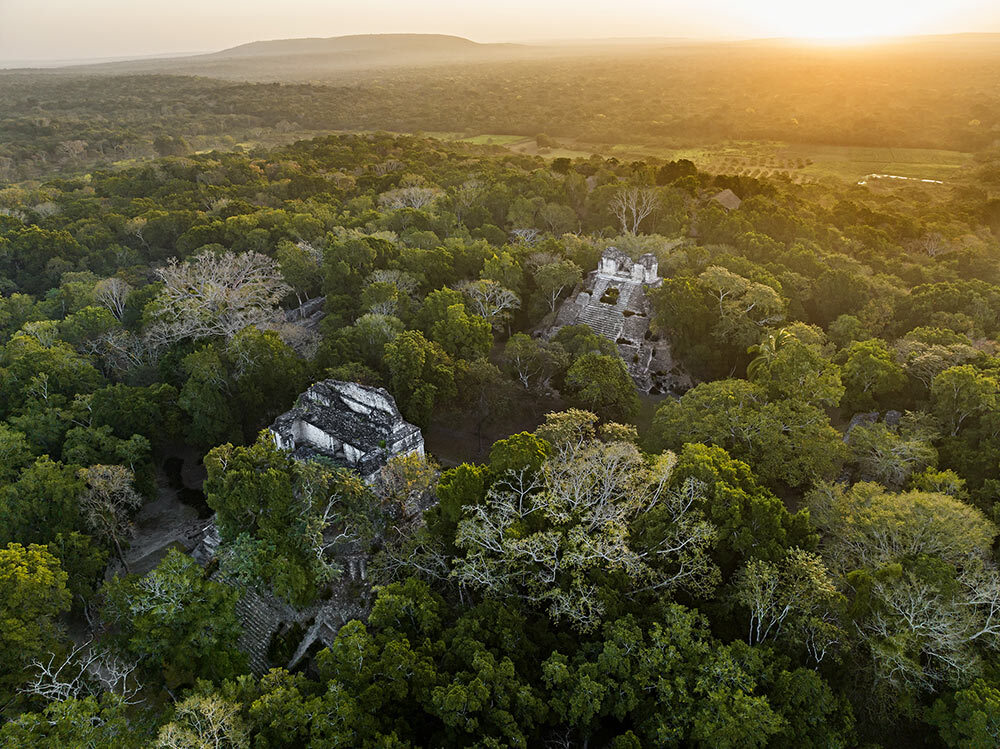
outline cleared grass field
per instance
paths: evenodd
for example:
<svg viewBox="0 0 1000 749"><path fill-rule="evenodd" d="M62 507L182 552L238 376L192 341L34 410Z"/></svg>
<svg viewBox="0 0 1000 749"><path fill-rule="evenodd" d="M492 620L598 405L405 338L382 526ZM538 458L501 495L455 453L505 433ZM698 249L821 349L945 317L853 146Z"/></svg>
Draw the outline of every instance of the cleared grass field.
<svg viewBox="0 0 1000 749"><path fill-rule="evenodd" d="M535 137L506 134L485 134L471 135L454 132L428 132L422 134L441 140L502 147L518 153L542 156L549 159L586 157L595 154L627 161L654 157L666 160L689 159L707 173L745 174L752 176L773 176L784 173L795 182L813 182L831 178L847 182L857 182L871 174L889 174L918 179L950 181L972 162L972 154L958 151L904 148L888 148L799 144L757 141L733 141L688 148L659 147L636 144L596 144L558 138L559 147L538 149ZM299 140L342 131L295 131L286 133L259 134L240 142L230 138L226 143L213 142L219 139L197 138L193 144L199 150L236 146L245 148L281 146Z"/></svg>
<svg viewBox="0 0 1000 749"><path fill-rule="evenodd" d="M478 145L497 145L508 146L522 142L526 139L522 136L512 135L479 135L461 140ZM529 139L533 143L533 139Z"/></svg>
<svg viewBox="0 0 1000 749"><path fill-rule="evenodd" d="M535 139L516 135L484 134L469 137L451 133L438 133L435 137L484 145L504 146L516 152L555 158L562 157L586 157L594 153L626 160L654 157L670 160L683 158L690 159L701 169L710 173L734 173L755 176L771 176L783 173L798 182L816 181L827 177L855 183L870 174L891 174L906 177L947 181L972 162L972 154L945 150L796 144L754 141L735 141L690 148L664 148L634 144L602 145L559 139L560 147L538 149Z"/></svg>
<svg viewBox="0 0 1000 749"><path fill-rule="evenodd" d="M534 145L534 138L528 138L522 135L485 134L470 136L455 132L440 132L431 131L422 134L445 141L453 141L481 145L512 146L530 143Z"/></svg>
<svg viewBox="0 0 1000 749"><path fill-rule="evenodd" d="M971 162L972 154L953 151L903 148L884 148L749 142L726 144L685 151L675 151L673 158L689 158L710 172L738 172L758 175L784 172L794 179L831 177L854 182L874 173L946 181Z"/></svg>

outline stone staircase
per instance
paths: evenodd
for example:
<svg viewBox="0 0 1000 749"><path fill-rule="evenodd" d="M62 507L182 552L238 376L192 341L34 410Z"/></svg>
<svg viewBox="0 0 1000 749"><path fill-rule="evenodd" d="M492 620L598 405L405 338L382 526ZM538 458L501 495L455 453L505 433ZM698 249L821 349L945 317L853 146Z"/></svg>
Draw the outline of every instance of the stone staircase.
<svg viewBox="0 0 1000 749"><path fill-rule="evenodd" d="M623 322L623 318L620 311L615 307L607 305L590 305L583 309L577 321L581 324L587 324L595 333L612 341L616 341L620 334Z"/></svg>
<svg viewBox="0 0 1000 749"><path fill-rule="evenodd" d="M249 667L253 673L259 676L265 674L271 666L267 653L271 638L282 622L294 617L295 612L275 601L270 601L249 588L241 588L242 595L236 606L236 613L243 626L243 632L238 641L238 648L247 654Z"/></svg>
<svg viewBox="0 0 1000 749"><path fill-rule="evenodd" d="M235 605L235 613L242 626L242 633L237 642L237 647L248 656L248 667L256 676L263 676L272 667L286 665L282 663L271 663L268 657L268 649L273 636L285 625L312 623L297 649L291 665L298 663L312 644L317 640L329 646L341 625L349 619L366 617L369 604L365 595L357 593L356 586L367 587L367 565L370 557L355 543L345 543L336 549L334 556L343 569L343 576L340 582L334 585L330 599L299 610L293 608L272 594L254 589L217 569L210 575L213 581L227 585L239 591L240 596ZM192 554L202 565L207 565L213 560L221 539L213 519L205 526L202 541Z"/></svg>

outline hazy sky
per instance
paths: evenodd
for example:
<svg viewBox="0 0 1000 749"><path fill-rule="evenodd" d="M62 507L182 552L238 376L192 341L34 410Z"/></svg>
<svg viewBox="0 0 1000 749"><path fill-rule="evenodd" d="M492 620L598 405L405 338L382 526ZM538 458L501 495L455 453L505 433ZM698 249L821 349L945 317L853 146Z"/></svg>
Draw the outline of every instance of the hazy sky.
<svg viewBox="0 0 1000 749"><path fill-rule="evenodd" d="M523 41L578 37L663 36L750 38L774 36L845 37L986 31L1000 31L1000 3L995 0L706 0L425 0L0 0L0 60L76 59L215 50L258 39L398 32L458 34L478 41Z"/></svg>

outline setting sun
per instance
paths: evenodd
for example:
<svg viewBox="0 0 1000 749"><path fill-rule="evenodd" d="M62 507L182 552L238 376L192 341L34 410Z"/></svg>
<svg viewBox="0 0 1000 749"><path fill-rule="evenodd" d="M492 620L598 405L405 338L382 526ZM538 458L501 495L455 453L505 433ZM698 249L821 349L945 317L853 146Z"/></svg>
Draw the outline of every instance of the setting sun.
<svg viewBox="0 0 1000 749"><path fill-rule="evenodd" d="M933 0L844 0L834 3L802 2L798 0L779 0L771 2L756 4L754 9L759 25L769 31L769 35L834 42L850 42L882 37L902 36L923 31L930 22L955 10L954 4L949 7Z"/></svg>

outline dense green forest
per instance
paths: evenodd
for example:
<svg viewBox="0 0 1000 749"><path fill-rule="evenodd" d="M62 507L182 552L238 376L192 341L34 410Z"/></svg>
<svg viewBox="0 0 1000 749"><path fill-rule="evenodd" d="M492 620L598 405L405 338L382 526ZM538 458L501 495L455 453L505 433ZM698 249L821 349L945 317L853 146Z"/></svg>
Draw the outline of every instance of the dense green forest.
<svg viewBox="0 0 1000 749"><path fill-rule="evenodd" d="M366 133L326 136L268 150L189 153L177 140L293 119L298 127L435 127L432 116L500 118L529 77L509 70L510 89L491 111L449 81L438 115L382 114L421 96L398 81L318 97L313 86L230 84L194 79L3 79L2 147L10 161L0 196L0 697L0 747L704 746L708 747L995 746L1000 736L1000 580L996 564L1000 482L1000 253L996 173L984 147L978 172L957 185L815 185L702 173L690 162L545 159L411 136ZM296 463L259 432L311 382L326 376L387 387L407 419L427 430L455 424L488 445L472 459L394 460L374 486L330 465ZM547 340L532 336L609 248L657 255L663 285L650 292L655 324L696 384L686 392L640 401L614 344L577 325ZM370 581L353 592L371 608L300 668L253 676L236 646L240 588L258 586L299 607L324 598L344 571L323 549L323 533L333 528L371 553ZM184 445L205 454L205 496L223 534L219 557L207 570L177 550L143 576L126 567L133 514L156 496L158 469ZM918 123L936 145L986 146L967 131L976 99L981 128L996 129L996 99L978 100L973 81L947 109ZM114 168L84 168L156 134L164 156ZM638 189L656 208L634 228L614 215L615 197ZM589 109L652 136L660 125L623 102ZM76 163L55 154L64 135L86 141ZM322 297L322 322L308 326L298 312ZM718 111L675 131L737 121ZM726 187L743 199L734 211L711 199ZM519 128L560 131L520 111ZM849 110L831 127L860 127ZM504 434L513 417L531 427Z"/></svg>

